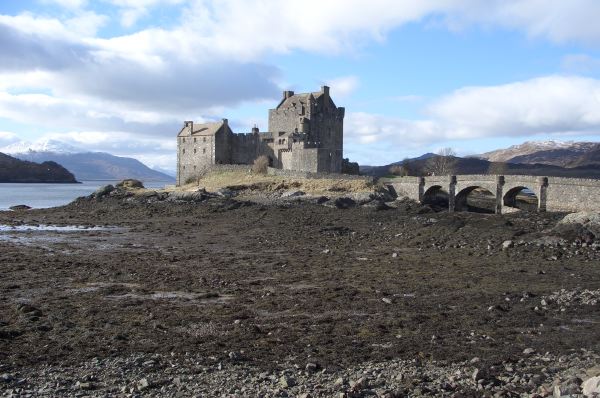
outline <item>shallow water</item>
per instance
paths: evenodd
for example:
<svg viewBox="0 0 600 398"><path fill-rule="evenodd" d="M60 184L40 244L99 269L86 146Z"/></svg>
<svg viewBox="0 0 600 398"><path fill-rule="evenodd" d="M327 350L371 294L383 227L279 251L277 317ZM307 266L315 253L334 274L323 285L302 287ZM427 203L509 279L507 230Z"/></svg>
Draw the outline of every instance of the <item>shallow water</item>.
<svg viewBox="0 0 600 398"><path fill-rule="evenodd" d="M68 204L78 197L89 195L95 191L100 187L109 184L116 184L116 181L85 181L80 184L30 184L0 183L0 210L8 210L11 206L22 205L26 205L35 208L47 208L61 206ZM147 188L163 188L170 182L143 182Z"/></svg>
<svg viewBox="0 0 600 398"><path fill-rule="evenodd" d="M44 225L45 224L35 225L18 225L14 226L8 225L4 225L0 224L0 232L36 232L40 231L45 232L68 232L91 231L103 231L107 230L114 229L114 227L106 227L94 226L94 227L74 225L68 226Z"/></svg>

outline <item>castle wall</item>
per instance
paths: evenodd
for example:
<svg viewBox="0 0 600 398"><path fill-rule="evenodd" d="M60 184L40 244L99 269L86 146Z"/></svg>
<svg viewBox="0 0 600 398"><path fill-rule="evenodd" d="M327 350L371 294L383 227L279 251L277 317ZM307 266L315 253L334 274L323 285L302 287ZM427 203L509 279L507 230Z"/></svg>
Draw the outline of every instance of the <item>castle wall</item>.
<svg viewBox="0 0 600 398"><path fill-rule="evenodd" d="M214 160L213 164L226 164L231 163L231 153L230 149L233 133L228 129L225 131L219 131L214 137Z"/></svg>
<svg viewBox="0 0 600 398"><path fill-rule="evenodd" d="M200 170L215 163L214 136L184 136L178 138L178 176L177 181L178 185L185 184L188 179L195 177Z"/></svg>
<svg viewBox="0 0 600 398"><path fill-rule="evenodd" d="M177 184L181 185L191 178L195 178L200 174L208 167L215 164L223 164L230 163L229 146L229 138L222 127L215 135L198 135L194 136L190 135L191 132L188 127L188 131L184 131L181 137L177 137Z"/></svg>
<svg viewBox="0 0 600 398"><path fill-rule="evenodd" d="M273 150L269 145L262 140L259 134L249 133L251 134L232 134L230 138L230 161L234 164L253 164L254 160L260 156L264 155L273 160L273 165L276 166L278 162Z"/></svg>
<svg viewBox="0 0 600 398"><path fill-rule="evenodd" d="M293 153L290 149L285 151L279 151L279 155L280 159L281 169L288 170L294 169L293 168Z"/></svg>
<svg viewBox="0 0 600 398"><path fill-rule="evenodd" d="M275 135L280 132L290 132L301 131L300 120L301 114L294 108L290 108L288 109L273 109L269 110L269 131Z"/></svg>

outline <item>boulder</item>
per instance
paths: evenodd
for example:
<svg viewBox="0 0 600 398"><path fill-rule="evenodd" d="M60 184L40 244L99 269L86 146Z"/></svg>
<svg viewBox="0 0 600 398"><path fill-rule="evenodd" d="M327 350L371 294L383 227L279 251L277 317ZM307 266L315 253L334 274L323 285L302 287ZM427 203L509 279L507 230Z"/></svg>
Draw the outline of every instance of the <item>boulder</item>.
<svg viewBox="0 0 600 398"><path fill-rule="evenodd" d="M388 202L396 200L398 196L393 186L389 185L390 186L378 187L373 194L371 194L372 199Z"/></svg>
<svg viewBox="0 0 600 398"><path fill-rule="evenodd" d="M356 206L356 202L351 198L347 197L341 197L336 199L335 199L334 203L333 203L336 208L341 209L347 209Z"/></svg>
<svg viewBox="0 0 600 398"><path fill-rule="evenodd" d="M373 196L372 198L373 193L371 192L359 192L357 193L351 194L351 199L355 201L358 205L363 205L373 200Z"/></svg>
<svg viewBox="0 0 600 398"><path fill-rule="evenodd" d="M197 202L201 202L212 197L215 197L216 195L208 193L205 189L199 189L201 190L191 192L187 191L180 191L170 192L168 200L171 201Z"/></svg>
<svg viewBox="0 0 600 398"><path fill-rule="evenodd" d="M238 192L235 190L227 188L222 188L216 191L216 195L222 197L227 198L231 198L237 196Z"/></svg>
<svg viewBox="0 0 600 398"><path fill-rule="evenodd" d="M581 226L595 236L600 236L600 212L595 212L586 211L582 212L572 213L565 216L562 220L558 222L557 229L561 230L561 226Z"/></svg>
<svg viewBox="0 0 600 398"><path fill-rule="evenodd" d="M11 206L9 209L13 211L23 211L30 210L31 208L30 206L24 205L14 205L16 206Z"/></svg>
<svg viewBox="0 0 600 398"><path fill-rule="evenodd" d="M141 181L134 179L125 179L117 184L116 186L117 188L132 189L143 189L144 187L143 183Z"/></svg>
<svg viewBox="0 0 600 398"><path fill-rule="evenodd" d="M379 200L373 200L373 201L363 204L362 206L366 208L371 208L378 211L384 210L388 210L393 208L388 205L384 202Z"/></svg>
<svg viewBox="0 0 600 398"><path fill-rule="evenodd" d="M115 187L114 186L109 184L101 187L96 190L93 195L97 198L101 198L107 195L108 195L115 190Z"/></svg>

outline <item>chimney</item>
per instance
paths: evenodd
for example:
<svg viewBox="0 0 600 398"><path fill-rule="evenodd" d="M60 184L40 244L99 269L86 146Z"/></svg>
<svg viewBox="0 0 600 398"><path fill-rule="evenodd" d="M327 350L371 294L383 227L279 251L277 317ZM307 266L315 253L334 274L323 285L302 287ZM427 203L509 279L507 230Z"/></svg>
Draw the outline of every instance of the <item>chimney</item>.
<svg viewBox="0 0 600 398"><path fill-rule="evenodd" d="M228 126L228 119L224 118L223 117L222 122L224 126Z"/></svg>
<svg viewBox="0 0 600 398"><path fill-rule="evenodd" d="M255 125L252 129L252 133L254 134L258 134L259 132L259 128Z"/></svg>
<svg viewBox="0 0 600 398"><path fill-rule="evenodd" d="M193 121L185 121L184 123L184 127L188 127L189 126L191 131L193 131Z"/></svg>
<svg viewBox="0 0 600 398"><path fill-rule="evenodd" d="M321 92L326 95L325 96L329 97L329 93L330 87L326 86L321 86Z"/></svg>
<svg viewBox="0 0 600 398"><path fill-rule="evenodd" d="M284 99L287 99L294 95L294 91L284 91L283 93Z"/></svg>

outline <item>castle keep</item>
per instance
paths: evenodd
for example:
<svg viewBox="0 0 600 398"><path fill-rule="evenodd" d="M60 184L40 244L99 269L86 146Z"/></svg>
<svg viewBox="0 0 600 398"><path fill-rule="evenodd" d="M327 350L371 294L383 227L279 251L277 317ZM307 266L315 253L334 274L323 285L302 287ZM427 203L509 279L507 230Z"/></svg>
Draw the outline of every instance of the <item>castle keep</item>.
<svg viewBox="0 0 600 398"><path fill-rule="evenodd" d="M342 169L343 141L343 119L346 110L342 107L337 107L329 95L329 87L323 86L319 92L296 94L292 91L284 91L282 99L276 108L269 110L268 132L260 132L255 126L250 133L236 134L229 127L227 119L214 123L195 123L187 120L178 135L178 165L177 184L182 185L214 164L252 164L257 157L264 155L269 159L270 166L281 169L314 172L340 173Z"/></svg>

